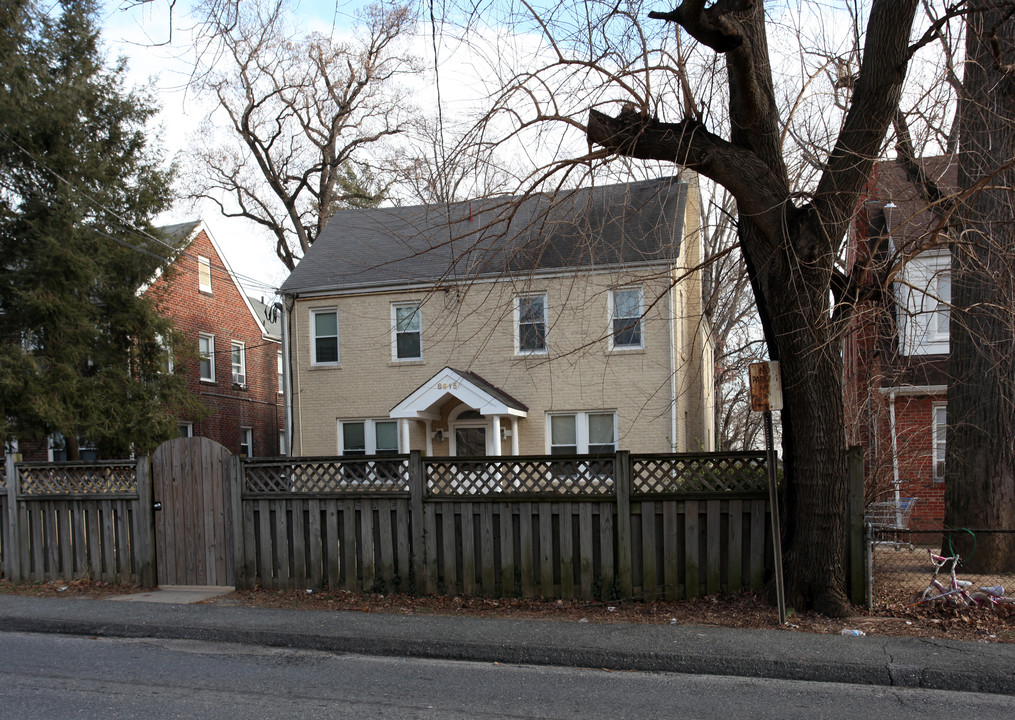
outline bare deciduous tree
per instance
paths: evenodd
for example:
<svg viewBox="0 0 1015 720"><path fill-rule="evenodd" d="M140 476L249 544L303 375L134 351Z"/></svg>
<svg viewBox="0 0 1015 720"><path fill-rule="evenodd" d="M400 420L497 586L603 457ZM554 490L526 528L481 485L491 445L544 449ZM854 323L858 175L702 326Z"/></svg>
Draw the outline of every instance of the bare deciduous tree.
<svg viewBox="0 0 1015 720"><path fill-rule="evenodd" d="M771 357L781 362L785 400L782 418L786 484L787 584L789 604L838 615L847 611L842 573L845 557L843 509L846 493L844 418L841 390L841 360L836 343L859 288L854 279L836 265L852 212L883 145L889 125L898 108L910 52L909 41L918 2L875 0L871 6L841 126L815 160L822 169L816 185L808 197L799 197L791 185L769 51L764 3L732 0L713 4L687 0L671 11L649 13L650 18L671 23L725 59L730 129L711 128L692 114L677 122L660 121L647 103L610 116L593 108L588 121L589 142L625 156L672 161L693 168L726 188L737 199L739 245L744 254Z"/></svg>
<svg viewBox="0 0 1015 720"><path fill-rule="evenodd" d="M208 44L200 55L209 66L198 68L195 77L197 89L214 97L216 105L192 162L195 185L192 196L216 202L225 216L251 219L274 235L277 255L291 271L338 207L376 202L392 179L381 159L388 140L406 131L414 117L405 92L399 85L400 76L418 69L404 42L416 19L405 5L375 5L366 9L350 40L343 42L316 33L300 34L287 27L289 13L286 0L246 0L242 3L213 0L206 5L203 42ZM219 136L213 125L224 115L229 129Z"/></svg>

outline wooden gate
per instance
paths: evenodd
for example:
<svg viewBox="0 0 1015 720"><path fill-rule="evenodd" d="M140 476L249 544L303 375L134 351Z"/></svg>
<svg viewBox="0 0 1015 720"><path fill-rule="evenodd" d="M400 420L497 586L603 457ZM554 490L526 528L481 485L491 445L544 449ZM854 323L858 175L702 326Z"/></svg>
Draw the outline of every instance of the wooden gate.
<svg viewBox="0 0 1015 720"><path fill-rule="evenodd" d="M195 437L174 439L161 445L152 456L153 501L161 504L161 510L155 513L156 552L158 583L162 585L234 585L234 566L228 474L230 452L221 445L207 438Z"/></svg>

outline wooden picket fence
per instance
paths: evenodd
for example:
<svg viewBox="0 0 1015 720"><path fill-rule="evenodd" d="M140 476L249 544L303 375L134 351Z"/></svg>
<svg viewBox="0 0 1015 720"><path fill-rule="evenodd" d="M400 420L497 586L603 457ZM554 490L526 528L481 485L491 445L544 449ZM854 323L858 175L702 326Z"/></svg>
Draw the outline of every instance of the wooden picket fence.
<svg viewBox="0 0 1015 720"><path fill-rule="evenodd" d="M633 455L622 451L610 456L543 456L472 458L425 458L419 453L386 457L228 459L221 464L226 498L202 518L226 524L228 565L237 588L341 588L357 591L603 599L644 597L673 599L762 587L772 564L764 456L756 453ZM151 460L143 456L133 463L7 463L4 493L0 491L0 564L6 577L21 583L82 578L155 586L159 544L185 539L156 533ZM180 475L180 483L197 482Z"/></svg>
<svg viewBox="0 0 1015 720"><path fill-rule="evenodd" d="M756 453L637 455L621 452L613 456L544 456L467 459L406 456L367 459L337 458L243 460L237 470L241 491L233 525L242 529L234 539L237 587L320 588L433 594L578 598L679 598L762 587L771 561L764 456Z"/></svg>
<svg viewBox="0 0 1015 720"><path fill-rule="evenodd" d="M86 577L106 582L153 584L147 514L137 512L146 483L144 475L145 460L85 463L15 463L10 458L5 466L3 491L0 495L0 563L4 576L17 582L38 582Z"/></svg>

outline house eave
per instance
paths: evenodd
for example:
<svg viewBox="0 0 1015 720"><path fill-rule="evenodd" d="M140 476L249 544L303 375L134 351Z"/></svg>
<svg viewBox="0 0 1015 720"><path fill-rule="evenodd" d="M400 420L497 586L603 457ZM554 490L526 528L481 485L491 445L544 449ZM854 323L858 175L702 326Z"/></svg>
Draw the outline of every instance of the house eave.
<svg viewBox="0 0 1015 720"><path fill-rule="evenodd" d="M878 388L879 392L883 395L909 396L936 395L947 393L948 385L924 385L922 386L904 386L884 387Z"/></svg>
<svg viewBox="0 0 1015 720"><path fill-rule="evenodd" d="M639 271L652 269L669 270L677 266L676 260L654 261L643 262L527 271L523 273L490 273L470 278L460 279L444 276L415 281L410 283L401 282L348 284L341 287L331 286L323 286L290 289L283 287L279 293L287 297L310 298L397 292L410 292L463 284L468 285L501 282L507 280L516 281L521 277L528 278L550 279L575 276L579 274L602 275L623 272Z"/></svg>

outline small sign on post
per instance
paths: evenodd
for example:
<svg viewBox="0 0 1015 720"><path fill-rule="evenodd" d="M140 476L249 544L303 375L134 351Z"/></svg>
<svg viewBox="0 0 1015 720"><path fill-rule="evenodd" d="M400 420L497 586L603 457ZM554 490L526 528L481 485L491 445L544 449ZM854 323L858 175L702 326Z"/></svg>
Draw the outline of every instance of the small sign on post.
<svg viewBox="0 0 1015 720"><path fill-rule="evenodd" d="M786 624L785 592L782 563L781 534L777 489L777 473L772 421L772 410L782 410L783 406L781 375L778 362L762 362L749 364L749 373L752 410L763 412L765 432L771 514L771 525L778 609L780 624Z"/></svg>
<svg viewBox="0 0 1015 720"><path fill-rule="evenodd" d="M768 411L781 410L783 406L781 376L778 362L761 362L749 364L749 374L752 411Z"/></svg>

